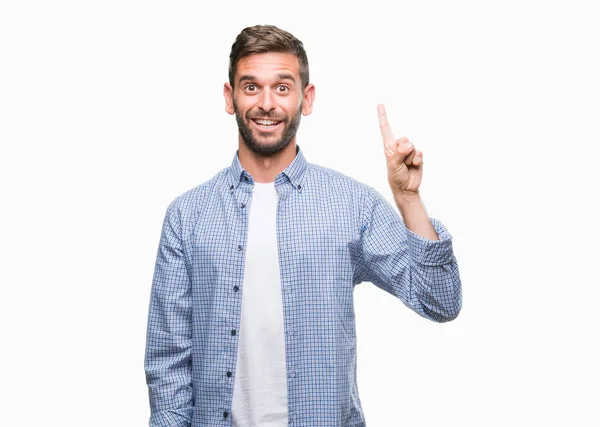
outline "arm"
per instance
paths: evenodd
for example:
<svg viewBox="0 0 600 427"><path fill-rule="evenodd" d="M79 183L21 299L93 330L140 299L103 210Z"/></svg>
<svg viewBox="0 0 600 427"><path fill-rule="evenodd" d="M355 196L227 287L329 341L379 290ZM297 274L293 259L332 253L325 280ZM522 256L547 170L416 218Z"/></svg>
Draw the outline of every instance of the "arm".
<svg viewBox="0 0 600 427"><path fill-rule="evenodd" d="M407 228L411 231L429 240L438 240L439 237L431 223L421 199L418 193L414 196L407 196L397 192L394 196L395 201L401 214Z"/></svg>
<svg viewBox="0 0 600 427"><path fill-rule="evenodd" d="M368 281L403 301L406 305L421 316L437 322L444 322L452 320L457 317L462 305L461 283L457 264L452 247L452 237L438 220L428 218L428 226L433 228L439 240L430 240L409 230L391 204L376 191L370 188L363 205L363 221L357 282Z"/></svg>
<svg viewBox="0 0 600 427"><path fill-rule="evenodd" d="M397 296L408 306L421 315L434 321L443 322L454 319L459 313L462 303L461 284L452 248L451 237L440 222L428 217L418 193L423 171L423 153L415 149L412 143L406 138L395 139L388 121L384 105L379 104L378 109L379 121L388 173L388 181L398 207L404 219L404 223L386 200L374 190L370 191L365 204L366 219L362 226L362 259L366 280L370 280L379 287Z"/></svg>
<svg viewBox="0 0 600 427"><path fill-rule="evenodd" d="M144 367L148 386L151 414L149 426L154 427L186 427L190 426L193 412L193 398L191 372L192 354L191 291L190 280L184 259L181 237L181 224L175 201L168 207L164 221L155 267L150 299Z"/></svg>

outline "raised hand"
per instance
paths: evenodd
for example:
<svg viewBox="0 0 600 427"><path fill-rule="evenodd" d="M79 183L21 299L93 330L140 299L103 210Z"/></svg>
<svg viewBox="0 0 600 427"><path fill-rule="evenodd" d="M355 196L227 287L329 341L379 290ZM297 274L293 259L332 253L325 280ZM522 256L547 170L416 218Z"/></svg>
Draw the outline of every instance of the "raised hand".
<svg viewBox="0 0 600 427"><path fill-rule="evenodd" d="M421 151L417 151L409 140L405 137L395 139L387 118L385 108L383 104L378 104L379 123L384 145L384 150L387 162L388 176L388 181L395 196L418 196L418 191L422 177L423 155Z"/></svg>

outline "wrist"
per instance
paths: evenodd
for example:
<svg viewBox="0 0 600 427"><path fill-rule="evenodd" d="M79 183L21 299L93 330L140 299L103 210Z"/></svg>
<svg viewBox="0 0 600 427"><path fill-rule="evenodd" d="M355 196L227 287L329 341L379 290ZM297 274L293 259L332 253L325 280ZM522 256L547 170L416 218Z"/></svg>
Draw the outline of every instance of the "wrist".
<svg viewBox="0 0 600 427"><path fill-rule="evenodd" d="M412 206L421 204L421 200L420 195L418 191L397 191L393 193L393 195L396 202L399 206Z"/></svg>

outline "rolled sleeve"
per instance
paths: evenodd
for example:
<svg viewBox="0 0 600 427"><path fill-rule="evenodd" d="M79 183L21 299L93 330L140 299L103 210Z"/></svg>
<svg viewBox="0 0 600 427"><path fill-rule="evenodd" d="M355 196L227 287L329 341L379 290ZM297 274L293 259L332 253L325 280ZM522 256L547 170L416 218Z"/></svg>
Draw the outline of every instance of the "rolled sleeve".
<svg viewBox="0 0 600 427"><path fill-rule="evenodd" d="M439 240L430 240L406 228L407 241L411 257L414 262L422 265L431 266L439 266L455 262L455 258L452 245L452 236L443 225L440 221L434 218L429 219L438 236Z"/></svg>
<svg viewBox="0 0 600 427"><path fill-rule="evenodd" d="M452 237L439 220L429 218L440 240L429 240L409 230L398 213L387 200L369 186L369 190L365 196L363 208L363 222L361 229L360 253L358 257L357 282L368 281L387 292L399 298L407 306L421 316L437 322L445 322L456 318L462 306L462 292L458 266L452 249Z"/></svg>

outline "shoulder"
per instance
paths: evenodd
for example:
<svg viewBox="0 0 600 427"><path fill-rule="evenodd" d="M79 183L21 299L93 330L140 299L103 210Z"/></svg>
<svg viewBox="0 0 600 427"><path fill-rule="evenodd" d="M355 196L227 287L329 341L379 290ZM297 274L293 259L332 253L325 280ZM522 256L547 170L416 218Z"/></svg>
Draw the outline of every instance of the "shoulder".
<svg viewBox="0 0 600 427"><path fill-rule="evenodd" d="M167 211L176 212L183 218L188 217L196 212L203 210L203 206L210 202L211 198L215 196L219 189L224 188L227 184L227 175L229 167L221 170L210 179L188 190L174 198L170 203Z"/></svg>
<svg viewBox="0 0 600 427"><path fill-rule="evenodd" d="M370 186L361 182L356 179L336 170L323 166L311 163L309 165L307 172L309 182L310 181L314 184L326 186L333 188L345 188L356 194L363 194L372 190Z"/></svg>

